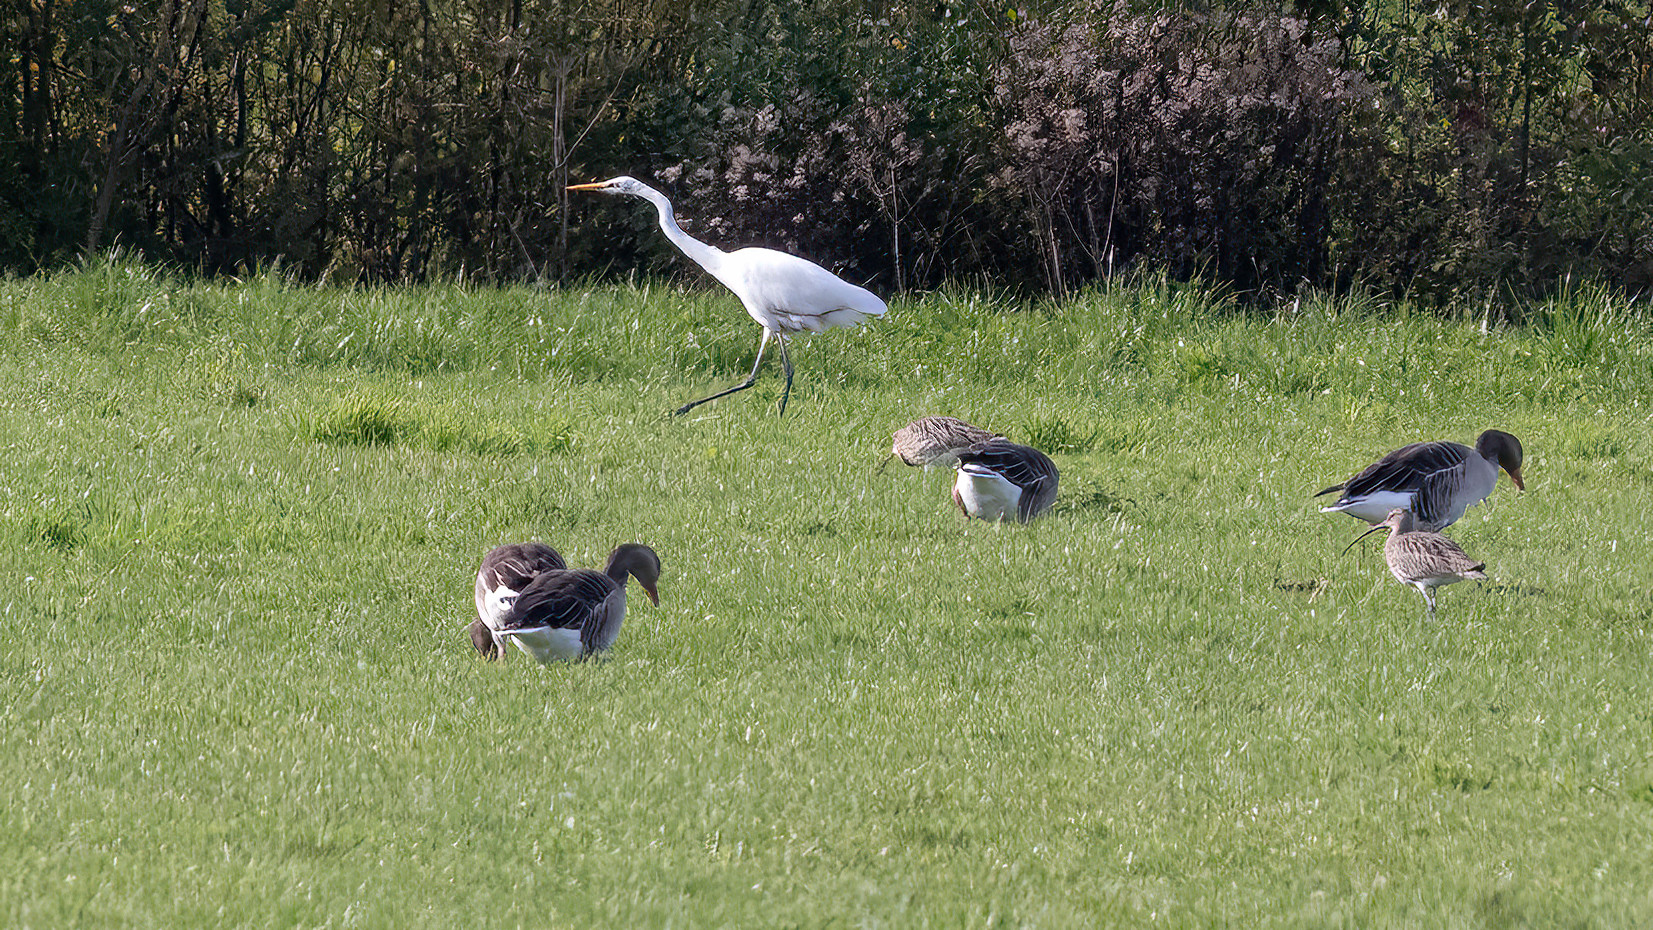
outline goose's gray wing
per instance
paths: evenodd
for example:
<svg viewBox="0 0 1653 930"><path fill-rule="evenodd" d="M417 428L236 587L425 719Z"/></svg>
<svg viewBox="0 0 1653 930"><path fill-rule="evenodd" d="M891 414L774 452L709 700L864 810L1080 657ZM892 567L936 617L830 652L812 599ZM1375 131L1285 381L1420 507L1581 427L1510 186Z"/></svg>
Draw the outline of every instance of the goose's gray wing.
<svg viewBox="0 0 1653 930"><path fill-rule="evenodd" d="M490 591L502 587L521 592L534 577L548 571L564 570L566 566L561 556L551 547L542 543L532 542L501 545L487 552L478 573L478 588Z"/></svg>
<svg viewBox="0 0 1653 930"><path fill-rule="evenodd" d="M1055 499L1059 477L1059 473L1053 461L1039 450L1000 439L996 439L974 445L959 454L960 464L978 464L990 469L1021 489L1022 494L1018 508L1018 520L1025 523L1048 508Z"/></svg>
<svg viewBox="0 0 1653 930"><path fill-rule="evenodd" d="M1030 485L1024 489L1018 505L1018 517L1020 522L1026 523L1049 509L1055 501L1059 477L1053 465L1050 474L1037 479Z"/></svg>
<svg viewBox="0 0 1653 930"><path fill-rule="evenodd" d="M616 586L610 594L592 610L589 620L581 630L581 650L588 655L606 649L616 638L626 613L626 606L623 588Z"/></svg>
<svg viewBox="0 0 1653 930"><path fill-rule="evenodd" d="M1433 477L1462 467L1475 452L1468 447L1454 442L1435 441L1410 444L1387 454L1340 485L1335 485L1319 492L1317 496L1341 490L1343 499L1359 499L1375 493L1421 491ZM1419 513L1420 519L1429 519L1425 514Z"/></svg>
<svg viewBox="0 0 1653 930"><path fill-rule="evenodd" d="M1412 509L1425 529L1439 530L1456 521L1467 509L1490 495L1496 484L1499 465L1475 453L1456 467L1442 467L1424 476L1413 500Z"/></svg>
<svg viewBox="0 0 1653 930"><path fill-rule="evenodd" d="M583 631L594 610L615 590L615 582L600 572L580 569L548 572L537 576L518 596L512 610L501 623L501 631L547 627L557 629L574 629Z"/></svg>

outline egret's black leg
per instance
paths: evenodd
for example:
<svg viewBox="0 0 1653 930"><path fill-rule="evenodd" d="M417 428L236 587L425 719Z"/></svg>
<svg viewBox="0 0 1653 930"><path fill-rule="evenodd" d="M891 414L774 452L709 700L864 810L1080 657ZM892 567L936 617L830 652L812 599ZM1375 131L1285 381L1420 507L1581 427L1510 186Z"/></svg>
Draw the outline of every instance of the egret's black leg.
<svg viewBox="0 0 1653 930"><path fill-rule="evenodd" d="M760 337L760 345L754 365L748 378L743 382L727 389L688 403L674 411L674 415L682 415L700 405L712 400L752 387L756 379L770 333L766 328Z"/></svg>
<svg viewBox="0 0 1653 930"><path fill-rule="evenodd" d="M785 386L779 406L779 415L784 416L793 380L793 368L790 362L785 339L783 335L776 333L775 338L780 350L785 376Z"/></svg>

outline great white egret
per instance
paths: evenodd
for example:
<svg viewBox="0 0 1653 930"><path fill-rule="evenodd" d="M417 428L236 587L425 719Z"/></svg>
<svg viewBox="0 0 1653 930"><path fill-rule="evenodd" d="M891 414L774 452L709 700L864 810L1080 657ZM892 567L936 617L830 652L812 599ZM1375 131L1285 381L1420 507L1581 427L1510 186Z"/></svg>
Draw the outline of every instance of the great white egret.
<svg viewBox="0 0 1653 930"><path fill-rule="evenodd" d="M967 516L994 522L1009 518L1025 524L1049 509L1056 498L1059 474L1053 462L1039 450L1002 439L993 439L970 446L957 454L957 475L952 494L953 500Z"/></svg>
<svg viewBox="0 0 1653 930"><path fill-rule="evenodd" d="M790 334L801 332L817 333L832 327L859 324L886 311L886 304L870 291L845 281L808 259L766 248L747 247L729 253L688 236L677 224L671 202L658 191L627 175L601 182L573 185L568 190L635 196L654 204L661 228L676 247L739 297L749 315L763 327L756 359L749 377L744 382L679 407L674 413L679 416L704 403L754 386L768 341L773 337L781 355L786 381L778 409L784 415L794 375L785 343Z"/></svg>
<svg viewBox="0 0 1653 930"><path fill-rule="evenodd" d="M542 664L560 660L585 658L608 649L617 637L626 614L626 588L628 577L636 578L652 602L658 605L657 584L662 568L657 554L645 544L627 543L614 549L603 572L582 569L547 571L537 576L517 595L510 612L501 619L497 633Z"/></svg>
<svg viewBox="0 0 1653 930"><path fill-rule="evenodd" d="M471 626L472 642L487 659L504 658L504 640L497 632L504 617L509 614L516 599L532 580L544 572L566 569L565 561L552 547L538 542L504 544L496 547L486 554L478 571L474 592L478 618Z"/></svg>
<svg viewBox="0 0 1653 930"><path fill-rule="evenodd" d="M1394 508L1389 511L1384 520L1355 539L1350 545L1378 530L1388 529L1390 533L1384 545L1385 560L1395 578L1403 584L1415 587L1425 598L1430 620L1435 616L1434 588L1470 579L1485 579L1485 562L1475 562L1453 541L1438 533L1418 530L1413 514L1406 509Z"/></svg>
<svg viewBox="0 0 1653 930"><path fill-rule="evenodd" d="M1373 524L1380 523L1392 508L1409 509L1423 531L1437 531L1457 521L1469 507L1488 497L1495 488L1500 467L1507 471L1517 488L1525 490L1521 472L1524 451L1515 436L1498 430L1487 430L1480 435L1474 448L1457 443L1440 441L1416 443L1392 451L1348 480L1318 492L1315 496L1343 492L1334 504L1321 508L1322 512L1344 512Z"/></svg>

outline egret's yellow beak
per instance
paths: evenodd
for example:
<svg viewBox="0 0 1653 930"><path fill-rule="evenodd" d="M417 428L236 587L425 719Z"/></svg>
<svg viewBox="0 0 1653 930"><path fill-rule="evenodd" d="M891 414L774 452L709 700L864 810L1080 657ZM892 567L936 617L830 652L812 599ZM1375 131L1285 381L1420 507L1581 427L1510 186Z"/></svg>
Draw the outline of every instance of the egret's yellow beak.
<svg viewBox="0 0 1653 930"><path fill-rule="evenodd" d="M604 189L608 186L608 182L597 182L569 186L565 189L572 191L595 191Z"/></svg>

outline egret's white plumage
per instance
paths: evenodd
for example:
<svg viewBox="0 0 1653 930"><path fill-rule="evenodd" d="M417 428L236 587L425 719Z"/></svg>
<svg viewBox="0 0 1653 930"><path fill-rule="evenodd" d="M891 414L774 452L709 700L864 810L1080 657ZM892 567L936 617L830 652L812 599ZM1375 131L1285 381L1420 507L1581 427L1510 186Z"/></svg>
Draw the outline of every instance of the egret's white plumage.
<svg viewBox="0 0 1653 930"><path fill-rule="evenodd" d="M751 375L743 383L686 404L674 412L680 415L708 401L751 387L755 382L767 343L773 338L781 354L786 381L779 407L783 415L789 397L793 372L787 352L786 337L797 332L819 333L831 327L856 325L886 312L886 304L870 291L845 281L808 259L767 248L749 247L727 252L688 236L677 224L671 202L658 191L633 178L622 176L602 182L569 186L569 190L636 196L649 201L657 210L660 227L671 242L739 298L749 315L764 328Z"/></svg>

